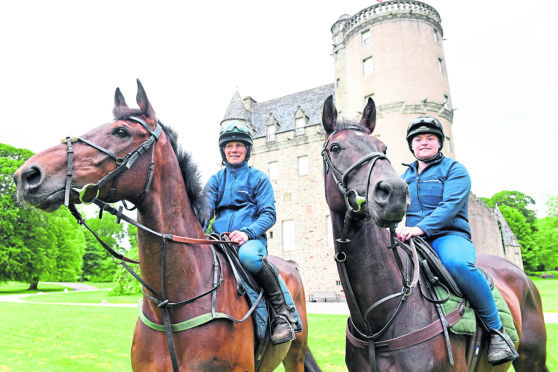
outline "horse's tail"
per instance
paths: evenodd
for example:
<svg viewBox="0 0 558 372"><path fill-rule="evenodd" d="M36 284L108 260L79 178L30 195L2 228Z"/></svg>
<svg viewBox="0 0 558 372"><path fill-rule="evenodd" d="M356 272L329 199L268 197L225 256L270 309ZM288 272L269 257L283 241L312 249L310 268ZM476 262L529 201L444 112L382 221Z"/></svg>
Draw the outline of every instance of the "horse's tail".
<svg viewBox="0 0 558 372"><path fill-rule="evenodd" d="M304 363L304 371L307 372L320 372L322 371L317 364L315 359L312 354L309 348L307 348Z"/></svg>

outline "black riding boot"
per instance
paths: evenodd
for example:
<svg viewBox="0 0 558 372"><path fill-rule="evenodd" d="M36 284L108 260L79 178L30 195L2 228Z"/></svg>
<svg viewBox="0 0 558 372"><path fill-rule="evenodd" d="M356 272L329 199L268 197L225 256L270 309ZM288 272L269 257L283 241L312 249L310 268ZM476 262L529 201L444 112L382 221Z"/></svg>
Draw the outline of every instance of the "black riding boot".
<svg viewBox="0 0 558 372"><path fill-rule="evenodd" d="M491 330L491 335L488 347L488 361L493 365L499 365L513 360L518 358L519 356L511 340L505 331L503 327L499 331Z"/></svg>
<svg viewBox="0 0 558 372"><path fill-rule="evenodd" d="M295 337L293 328L291 323L296 323L296 320L289 310L286 303L278 278L278 269L264 258L260 269L255 275L256 280L263 289L265 294L269 301L274 312L271 327L271 340L273 345L281 344L285 342L292 341Z"/></svg>

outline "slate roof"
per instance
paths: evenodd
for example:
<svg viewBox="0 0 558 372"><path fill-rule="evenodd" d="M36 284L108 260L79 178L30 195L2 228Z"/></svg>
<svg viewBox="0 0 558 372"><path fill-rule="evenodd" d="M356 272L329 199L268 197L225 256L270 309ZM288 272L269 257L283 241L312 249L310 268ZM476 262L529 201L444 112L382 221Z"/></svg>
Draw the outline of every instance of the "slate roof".
<svg viewBox="0 0 558 372"><path fill-rule="evenodd" d="M280 125L277 128L276 134L294 129L295 121L295 115L299 106L308 118L308 125L317 124L321 122L321 112L323 103L328 96L334 94L334 83L322 86L278 98L262 102L253 102L251 111L244 110L244 114L248 115L247 119L250 121L254 129L254 137L258 138L266 135L266 125L270 112ZM234 95L223 121L230 119L240 119L243 114L238 112L238 102L233 102L239 98Z"/></svg>

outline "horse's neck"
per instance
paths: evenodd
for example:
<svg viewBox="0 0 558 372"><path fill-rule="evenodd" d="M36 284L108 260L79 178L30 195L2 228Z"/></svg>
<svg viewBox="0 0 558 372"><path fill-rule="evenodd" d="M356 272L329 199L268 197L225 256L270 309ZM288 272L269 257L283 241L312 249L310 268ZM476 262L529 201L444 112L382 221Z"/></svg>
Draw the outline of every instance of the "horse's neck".
<svg viewBox="0 0 558 372"><path fill-rule="evenodd" d="M164 286L166 297L172 302L183 300L191 294L195 294L205 285L200 278L210 278L211 265L205 265L198 263L205 257L204 253L209 251L209 246L198 246L175 243L138 229L138 247L141 269L141 276L150 286L160 293L162 289L161 276L163 249L165 253L165 273ZM203 238L204 234L188 199L180 171L175 161L167 162L166 169L158 165L153 180L151 190L147 198L138 210L138 219L140 223L151 229L161 233L194 238Z"/></svg>
<svg viewBox="0 0 558 372"><path fill-rule="evenodd" d="M342 250L346 255L345 265L349 276L349 283L342 277L344 287L350 285L359 306L360 311L364 312L371 306L378 301L401 290L401 276L392 252L388 247L390 243L389 234L385 229L380 228L370 221L361 226L350 228L347 237L352 242L344 244L336 242L337 251ZM336 216L333 229L335 239L340 238L343 227L343 216ZM357 310L354 305L348 304L352 314Z"/></svg>

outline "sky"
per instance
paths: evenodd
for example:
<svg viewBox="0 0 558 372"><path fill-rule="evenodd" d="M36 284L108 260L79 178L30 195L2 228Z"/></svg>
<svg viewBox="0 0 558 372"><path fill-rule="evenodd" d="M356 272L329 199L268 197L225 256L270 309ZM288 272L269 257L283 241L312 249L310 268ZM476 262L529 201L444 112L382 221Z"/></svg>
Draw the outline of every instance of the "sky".
<svg viewBox="0 0 558 372"><path fill-rule="evenodd" d="M67 135L76 136L111 120L115 87L120 87L129 105L135 105L136 78L140 79L160 120L178 130L181 146L191 153L206 178L218 169L219 155L217 148L218 126L235 90L260 102L334 82L330 27L343 14L352 15L377 2L372 0L236 1L183 1L103 0L92 2L50 0L0 1L0 103L2 122L0 142L38 152L56 144ZM472 178L472 190L477 196L488 197L502 190L520 191L536 199L538 217L544 216L544 204L548 197L558 195L558 173L552 161L557 158L558 118L557 25L558 3L545 1L494 0L485 2L424 0L440 13L444 35L444 47L454 113L453 132L457 160L465 164Z"/></svg>

